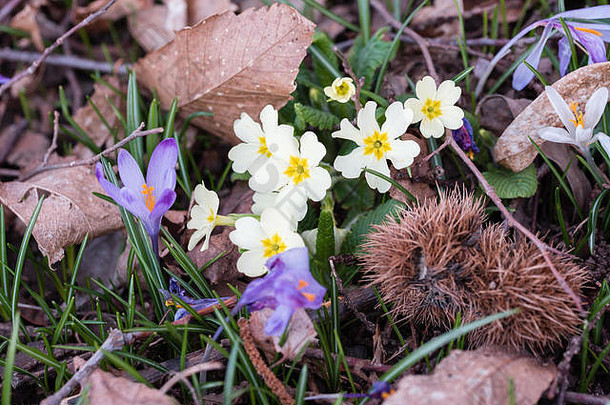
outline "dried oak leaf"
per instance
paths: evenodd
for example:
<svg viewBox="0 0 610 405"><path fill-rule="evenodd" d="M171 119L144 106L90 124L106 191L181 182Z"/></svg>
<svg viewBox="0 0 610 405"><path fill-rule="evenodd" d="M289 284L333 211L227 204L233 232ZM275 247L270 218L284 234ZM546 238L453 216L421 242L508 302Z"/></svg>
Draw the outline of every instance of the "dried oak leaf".
<svg viewBox="0 0 610 405"><path fill-rule="evenodd" d="M385 401L385 405L408 404L412 405L459 404L484 405L504 405L510 403L523 405L536 404L540 397L555 377L556 371L554 364L540 365L533 358L511 354L487 348L474 351L465 351L455 350L438 364L432 375L409 375L399 381L396 392ZM510 399L511 391L514 396L514 403Z"/></svg>
<svg viewBox="0 0 610 405"><path fill-rule="evenodd" d="M280 344L281 336L269 336L264 331L265 324L274 311L266 307L265 309L253 312L250 318L250 327L252 335L257 346L263 350L272 360L277 352L283 355L283 360L294 360L303 353L304 349L311 343L315 342L316 333L313 324L306 311L302 308L297 309L291 317L286 334L287 338L281 347Z"/></svg>
<svg viewBox="0 0 610 405"><path fill-rule="evenodd" d="M40 197L46 195L33 231L33 235L41 252L47 257L50 265L60 260L64 256L63 248L81 242L87 233L91 238L123 228L117 207L93 195L93 192L103 193L91 168L82 166L43 172L25 181L0 182L0 203L8 208L27 224Z"/></svg>
<svg viewBox="0 0 610 405"><path fill-rule="evenodd" d="M178 405L177 401L158 390L150 388L143 384L130 381L122 377L117 377L109 373L99 370L95 370L88 378L86 384L88 386L87 399L90 405L122 405L126 404L135 405L147 405L151 404L164 405Z"/></svg>
<svg viewBox="0 0 610 405"><path fill-rule="evenodd" d="M213 116L195 118L192 122L231 143L239 143L238 139L233 133L233 124L243 111L256 118L265 105L270 104L279 109L290 99L290 94L296 87L294 82L300 65L312 40L315 25L293 8L283 4L276 4L268 8L250 9L238 15L231 12L213 16L192 27L181 30L173 41L138 61L135 66L139 81L148 88L156 88L163 108L168 109L173 99L177 97L181 115L186 117L195 112L202 111L213 112Z"/></svg>
<svg viewBox="0 0 610 405"><path fill-rule="evenodd" d="M538 137L538 131L545 127L563 127L556 112L552 107L545 93L541 93L529 106L524 109L506 129L496 144L494 150L495 160L500 164L516 172L523 170L532 163L538 153L530 141L529 137L540 146L546 141ZM565 99L567 103L574 102L584 105L596 89L603 87L610 87L610 62L604 62L583 67L565 76L551 86Z"/></svg>

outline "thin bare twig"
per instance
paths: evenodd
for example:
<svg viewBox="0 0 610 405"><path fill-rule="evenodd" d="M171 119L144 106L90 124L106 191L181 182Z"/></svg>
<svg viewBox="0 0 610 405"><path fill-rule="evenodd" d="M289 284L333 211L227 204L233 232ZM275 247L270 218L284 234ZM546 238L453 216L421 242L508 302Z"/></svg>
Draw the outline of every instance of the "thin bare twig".
<svg viewBox="0 0 610 405"><path fill-rule="evenodd" d="M608 405L610 402L610 396L599 396L582 393L574 392L566 392L565 399L565 403L572 403L584 405Z"/></svg>
<svg viewBox="0 0 610 405"><path fill-rule="evenodd" d="M141 123L139 127L128 136L111 147L88 159L74 161L66 163L56 164L46 166L42 164L30 172L26 173L19 178L19 181L23 181L28 179L39 173L47 171L86 165L91 165L99 161L102 156L107 157L107 156L135 138L145 136L152 134L162 133L164 129L160 127L144 131L140 131L144 127L144 123Z"/></svg>
<svg viewBox="0 0 610 405"><path fill-rule="evenodd" d="M449 140L449 136L446 136L446 138L444 142L435 150L431 153L424 157L418 164L418 166L422 166L427 163L430 159L439 153L444 149L450 144Z"/></svg>
<svg viewBox="0 0 610 405"><path fill-rule="evenodd" d="M188 379L189 376L204 371L218 370L223 368L222 364L218 362L208 362L197 364L182 371L174 373L174 374L159 390L162 394L166 394L177 382L181 381L187 386L196 405L200 405L201 403L196 391Z"/></svg>
<svg viewBox="0 0 610 405"><path fill-rule="evenodd" d="M405 27L403 31L406 35L414 40L420 49L426 65L429 74L438 84L439 80L439 77L434 66L428 47L428 42L416 32L408 27ZM370 0L370 3L393 28L400 29L403 25L393 17L382 3L378 0Z"/></svg>
<svg viewBox="0 0 610 405"><path fill-rule="evenodd" d="M92 60L72 55L49 55L45 61L47 65L59 66L88 71L99 71L100 73L109 74L115 72L115 68L112 64L102 61ZM38 52L25 51L15 50L3 47L0 51L0 60L27 63L31 63L40 58L42 54ZM127 64L121 66L116 70L116 74L122 75L126 75L131 65Z"/></svg>
<svg viewBox="0 0 610 405"><path fill-rule="evenodd" d="M108 10L117 0L110 0L106 5L96 12L91 14L78 24L73 27L61 36L50 46L46 48L39 58L32 63L28 68L15 75L6 83L0 86L0 96L15 83L25 77L33 74L41 65L50 54L57 48L62 45L65 40L78 30L88 25Z"/></svg>
<svg viewBox="0 0 610 405"><path fill-rule="evenodd" d="M21 3L22 0L11 0L3 6L0 10L0 22L3 22L7 17L13 10L17 6Z"/></svg>
<svg viewBox="0 0 610 405"><path fill-rule="evenodd" d="M515 228L519 231L537 247L541 253L547 265L553 274L555 278L563 290L568 294L575 304L580 313L583 314L583 307L580 299L568 285L562 275L558 272L547 251L553 250L547 244L543 242L528 229L516 220L503 204L501 200L496 193L494 188L489 184L475 165L458 145L449 131L446 131L446 142L448 140L451 147L467 166L475 176L486 194L499 209L506 221L508 226Z"/></svg>
<svg viewBox="0 0 610 405"><path fill-rule="evenodd" d="M53 132L52 141L43 158L42 162L42 166L46 166L49 158L52 153L56 150L57 146L57 141L59 129L59 115L58 111L54 111Z"/></svg>
<svg viewBox="0 0 610 405"><path fill-rule="evenodd" d="M108 337L102 345L84 365L81 369L74 374L67 383L54 394L42 401L40 405L58 405L62 399L68 395L96 369L104 357L104 351L109 352L120 350L125 345L129 345L138 340L150 336L151 332L137 332L125 333L117 329L113 329L110 333Z"/></svg>

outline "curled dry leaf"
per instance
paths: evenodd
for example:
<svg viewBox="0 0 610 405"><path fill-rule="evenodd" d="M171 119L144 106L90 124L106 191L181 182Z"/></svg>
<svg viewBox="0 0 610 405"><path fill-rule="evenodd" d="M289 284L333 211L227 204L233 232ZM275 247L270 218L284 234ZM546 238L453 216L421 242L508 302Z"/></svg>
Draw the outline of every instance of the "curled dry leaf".
<svg viewBox="0 0 610 405"><path fill-rule="evenodd" d="M313 324L306 311L302 308L297 309L290 320L286 334L287 338L282 346L280 346L281 336L270 336L264 333L264 328L268 318L275 312L269 308L253 312L250 318L250 327L252 335L257 346L265 352L272 359L276 353L282 354L284 360L294 360L303 353L304 349L311 343L315 341L316 333Z"/></svg>
<svg viewBox="0 0 610 405"><path fill-rule="evenodd" d="M290 94L296 87L294 82L301 62L312 39L315 25L290 6L277 3L268 8L251 9L237 15L230 12L210 17L193 27L180 30L173 41L138 61L135 66L140 81L148 88L156 88L163 108L167 109L176 96L181 115L186 117L195 112L206 111L215 114L210 117L197 117L191 122L231 143L239 143L238 139L233 133L233 124L243 111L256 118L265 105L270 104L279 109L290 99Z"/></svg>
<svg viewBox="0 0 610 405"><path fill-rule="evenodd" d="M47 257L50 265L60 260L64 256L63 248L81 242L87 233L92 238L122 228L122 222L117 207L93 195L93 192L103 193L91 168L81 166L77 167L43 172L23 182L16 181L4 183L0 182L0 203L10 209L22 221L27 224L40 197L46 195L44 202L33 231L33 235L41 252Z"/></svg>
<svg viewBox="0 0 610 405"><path fill-rule="evenodd" d="M528 99L513 99L503 95L495 94L486 96L478 103L477 110L477 116L481 117L480 122L480 126L492 131L497 135L501 134L508 126L532 101Z"/></svg>
<svg viewBox="0 0 610 405"><path fill-rule="evenodd" d="M37 21L37 15L39 14L41 6L46 5L46 0L34 0L25 5L10 21L10 27L21 30L29 33L32 41L38 51L42 52L45 48L42 37L40 27Z"/></svg>
<svg viewBox="0 0 610 405"><path fill-rule="evenodd" d="M506 129L495 145L494 154L496 161L500 164L516 172L520 171L531 164L537 155L536 149L530 142L529 137L540 146L546 141L538 137L538 131L545 127L563 127L556 112L552 107L545 93L541 93L529 106L524 109ZM556 82L552 86L568 103L575 102L583 106L596 89L603 87L610 87L610 62L604 62L583 67L565 76Z"/></svg>
<svg viewBox="0 0 610 405"><path fill-rule="evenodd" d="M395 394L384 401L384 405L432 405L439 404L504 405L510 403L523 405L536 404L543 393L556 376L555 364L541 365L531 358L489 349L481 349L474 351L465 351L455 350L438 364L432 375L409 375L399 381ZM510 399L511 391L514 401Z"/></svg>
<svg viewBox="0 0 610 405"><path fill-rule="evenodd" d="M87 400L90 405L122 405L126 404L135 405L147 405L151 404L164 405L179 405L176 400L162 393L158 390L150 388L143 384L130 381L122 377L116 377L110 373L99 370L95 370L86 381L83 388L88 385Z"/></svg>
<svg viewBox="0 0 610 405"><path fill-rule="evenodd" d="M113 106L117 107L122 112L124 101L120 95L107 86L100 82L94 84L94 91L88 103L77 110L73 117L76 122L93 141L97 146L103 149L113 142L113 136L93 108L92 104L96 106L101 115L105 118L107 124L111 127L115 127L118 122L118 118L114 112ZM72 155L80 159L85 159L92 156L92 152L79 142L74 149ZM106 76L102 78L116 88L120 88L119 81L116 77Z"/></svg>

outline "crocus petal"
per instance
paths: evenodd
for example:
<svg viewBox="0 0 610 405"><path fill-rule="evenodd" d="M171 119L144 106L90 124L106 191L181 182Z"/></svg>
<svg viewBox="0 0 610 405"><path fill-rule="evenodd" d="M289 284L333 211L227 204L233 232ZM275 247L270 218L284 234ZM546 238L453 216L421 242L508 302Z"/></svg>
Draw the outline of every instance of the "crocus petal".
<svg viewBox="0 0 610 405"><path fill-rule="evenodd" d="M147 217L141 218L148 232L151 236L151 238L159 233L161 224L161 220L163 216L169 209L175 201L176 195L175 191L170 189L165 189L160 195L156 202L152 212L151 211L149 215L147 220Z"/></svg>
<svg viewBox="0 0 610 405"><path fill-rule="evenodd" d="M552 87L546 85L545 92L552 106L558 115L562 123L570 133L574 131L576 125L570 120L574 120L574 116L569 107L559 93Z"/></svg>
<svg viewBox="0 0 610 405"><path fill-rule="evenodd" d="M564 76L567 71L568 66L570 62L572 53L570 45L568 39L564 35L558 42L558 52L560 68L560 76Z"/></svg>
<svg viewBox="0 0 610 405"><path fill-rule="evenodd" d="M538 135L539 137L548 141L560 143L575 144L575 140L565 129L552 127L547 127L539 130Z"/></svg>
<svg viewBox="0 0 610 405"><path fill-rule="evenodd" d="M159 143L155 148L150 158L146 180L148 186L154 188L154 192L160 193L164 190L169 189L173 190L175 188L176 178L175 166L177 161L178 148L175 139L169 138Z"/></svg>
<svg viewBox="0 0 610 405"><path fill-rule="evenodd" d="M435 99L436 91L436 84L434 80L431 76L426 76L417 82L415 91L416 95L419 100Z"/></svg>
<svg viewBox="0 0 610 405"><path fill-rule="evenodd" d="M408 109L412 111L413 115L412 119L412 123L416 123L422 120L425 116L422 111L424 104L422 101L416 98L410 98L405 101L404 106Z"/></svg>
<svg viewBox="0 0 610 405"><path fill-rule="evenodd" d="M603 113L608 102L608 91L606 87L602 87L595 91L587 102L585 107L584 124L584 128L594 128L598 123Z"/></svg>
<svg viewBox="0 0 610 405"><path fill-rule="evenodd" d="M145 181L140 168L135 160L129 152L123 149L119 150L117 162L118 164L118 169L121 180L126 187L136 192L140 192Z"/></svg>
<svg viewBox="0 0 610 405"><path fill-rule="evenodd" d="M104 177L103 167L101 163L97 163L95 169L96 176L100 184L106 193L119 205L123 205L122 198L120 195L120 189L115 185L109 181Z"/></svg>
<svg viewBox="0 0 610 405"><path fill-rule="evenodd" d="M122 206L130 212L141 220L143 220L149 216L150 210L146 207L144 199L140 193L126 187L120 188L120 198L122 201Z"/></svg>
<svg viewBox="0 0 610 405"><path fill-rule="evenodd" d="M386 153L386 157L391 161L393 166L397 169L402 169L409 166L413 163L414 158L419 155L420 151L420 147L415 141L409 140L405 141L397 139L391 142L390 145L392 149Z"/></svg>
<svg viewBox="0 0 610 405"><path fill-rule="evenodd" d="M595 135L595 136L606 153L606 154L610 155L610 138L607 134L600 133Z"/></svg>
<svg viewBox="0 0 610 405"><path fill-rule="evenodd" d="M584 46L587 51L589 55L589 64L594 63L606 62L606 52L603 39L597 35L575 30L571 30L574 34L574 38Z"/></svg>
<svg viewBox="0 0 610 405"><path fill-rule="evenodd" d="M437 118L430 120L426 118L421 122L420 127L420 131L425 138L429 138L432 137L437 138L441 137L444 133L444 127L442 122Z"/></svg>
<svg viewBox="0 0 610 405"><path fill-rule="evenodd" d="M279 305L274 312L268 319L265 325L264 331L267 335L272 336L278 336L282 334L288 325L290 319L294 312L294 310L291 306L287 305Z"/></svg>
<svg viewBox="0 0 610 405"><path fill-rule="evenodd" d="M0 75L0 84L4 84L10 81L10 78Z"/></svg>
<svg viewBox="0 0 610 405"><path fill-rule="evenodd" d="M587 19L603 19L610 18L610 6L597 6L591 7L577 9L568 11L558 14L552 18L557 19L560 17L566 18Z"/></svg>
<svg viewBox="0 0 610 405"><path fill-rule="evenodd" d="M547 25L544 29L540 39L530 54L525 60L533 67L537 70L542 52L547 41L551 34L553 29L553 25ZM531 80L534 76L534 73L523 63L518 66L513 75L513 79L512 86L517 90L522 90Z"/></svg>
<svg viewBox="0 0 610 405"><path fill-rule="evenodd" d="M413 113L410 109L406 109L400 101L393 102L386 110L385 115L386 119L380 131L387 134L389 140L395 139L403 135L411 121Z"/></svg>
<svg viewBox="0 0 610 405"><path fill-rule="evenodd" d="M341 173L344 177L349 178L355 178L359 177L362 170L364 166L364 146L359 146L347 155L341 156L337 156L333 164L334 168Z"/></svg>
<svg viewBox="0 0 610 405"><path fill-rule="evenodd" d="M374 101L368 101L365 105L365 107L358 112L357 120L357 124L363 136L366 137L372 135L375 131L379 131L379 126L375 116L377 105Z"/></svg>

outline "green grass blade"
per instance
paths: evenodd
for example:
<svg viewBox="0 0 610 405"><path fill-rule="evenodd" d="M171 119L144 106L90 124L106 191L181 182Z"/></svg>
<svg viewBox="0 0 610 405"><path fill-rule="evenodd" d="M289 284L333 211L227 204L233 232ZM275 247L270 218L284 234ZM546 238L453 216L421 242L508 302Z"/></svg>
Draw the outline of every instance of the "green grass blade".
<svg viewBox="0 0 610 405"><path fill-rule="evenodd" d="M232 395L236 372L236 368L238 352L238 347L240 347L236 345L232 347L226 368L226 372L224 381L223 394L223 405L231 405L233 401Z"/></svg>
<svg viewBox="0 0 610 405"><path fill-rule="evenodd" d="M12 377L14 367L17 344L19 339L20 317L18 312L13 319L11 336L5 358L2 392L2 405L11 405Z"/></svg>

